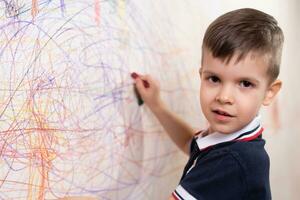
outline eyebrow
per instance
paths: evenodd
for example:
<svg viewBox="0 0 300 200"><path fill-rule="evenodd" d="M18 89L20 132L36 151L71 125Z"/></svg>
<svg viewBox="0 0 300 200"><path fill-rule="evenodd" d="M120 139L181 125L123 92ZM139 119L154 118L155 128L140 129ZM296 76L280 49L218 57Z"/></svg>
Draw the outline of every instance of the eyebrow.
<svg viewBox="0 0 300 200"><path fill-rule="evenodd" d="M243 80L251 82L257 85L259 84L259 82L256 78L250 77L240 77L239 80ZM218 73L213 72L209 70L202 70L200 67L199 71L200 75L201 73L203 74L214 75L219 76Z"/></svg>
<svg viewBox="0 0 300 200"><path fill-rule="evenodd" d="M241 77L240 80L243 80L248 81L257 85L259 85L260 82L256 79L255 78L247 77Z"/></svg>
<svg viewBox="0 0 300 200"><path fill-rule="evenodd" d="M216 75L218 74L209 70L202 70L200 67L199 71L200 75L201 73L204 74L204 73L207 74L211 74Z"/></svg>

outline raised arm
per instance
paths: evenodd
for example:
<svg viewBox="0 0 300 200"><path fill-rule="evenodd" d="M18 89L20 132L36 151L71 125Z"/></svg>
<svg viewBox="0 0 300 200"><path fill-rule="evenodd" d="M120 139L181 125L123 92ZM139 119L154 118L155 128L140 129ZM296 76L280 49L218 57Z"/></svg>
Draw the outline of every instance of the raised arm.
<svg viewBox="0 0 300 200"><path fill-rule="evenodd" d="M187 154L189 154L189 150L190 142L196 131L184 121L180 118L174 113L169 110L167 106L160 97L160 90L158 82L154 80L151 76L147 75L137 75L139 76L134 76L137 89L146 105L147 105L159 121L169 136L176 145L183 151ZM150 84L145 88L145 81Z"/></svg>

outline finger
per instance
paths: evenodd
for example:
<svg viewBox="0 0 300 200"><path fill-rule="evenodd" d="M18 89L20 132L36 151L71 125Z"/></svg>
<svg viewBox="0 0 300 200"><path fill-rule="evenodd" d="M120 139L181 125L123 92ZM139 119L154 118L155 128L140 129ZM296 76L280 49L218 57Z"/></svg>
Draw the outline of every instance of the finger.
<svg viewBox="0 0 300 200"><path fill-rule="evenodd" d="M135 72L131 73L131 77L135 80L135 83L137 79L142 79L143 80L143 84L145 88L149 88L150 86L149 82L145 79L147 79L146 76L141 75Z"/></svg>
<svg viewBox="0 0 300 200"><path fill-rule="evenodd" d="M135 81L139 80L138 79L142 80L143 85L145 88L149 88L150 86L150 84L148 80L142 76L140 76L136 78Z"/></svg>
<svg viewBox="0 0 300 200"><path fill-rule="evenodd" d="M143 93L146 88L144 85L144 83L142 79L141 78L137 78L136 81L136 86L139 92L142 93Z"/></svg>
<svg viewBox="0 0 300 200"><path fill-rule="evenodd" d="M145 87L148 87L153 84L154 84L155 86L156 82L150 75L143 75L138 78L141 78L143 80L144 84L145 84L149 85Z"/></svg>
<svg viewBox="0 0 300 200"><path fill-rule="evenodd" d="M156 81L151 75L145 74L147 75L143 75L139 76L144 80L147 80L149 83L156 82Z"/></svg>
<svg viewBox="0 0 300 200"><path fill-rule="evenodd" d="M131 76L134 80L135 79L139 77L141 75L137 74L139 73L133 72L132 71Z"/></svg>

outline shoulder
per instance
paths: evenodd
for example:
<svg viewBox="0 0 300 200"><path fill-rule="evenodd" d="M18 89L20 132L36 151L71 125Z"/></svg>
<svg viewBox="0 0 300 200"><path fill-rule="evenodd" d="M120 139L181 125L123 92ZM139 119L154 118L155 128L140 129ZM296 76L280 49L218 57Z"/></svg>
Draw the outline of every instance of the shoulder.
<svg viewBox="0 0 300 200"><path fill-rule="evenodd" d="M234 198L242 199L246 192L246 181L245 183L243 171L240 165L232 155L230 149L226 148L219 148L217 149L211 149L207 151L201 153L197 160L195 165L186 175L181 181L179 186L175 191L180 195L186 197L188 200L190 195L197 199L236 199Z"/></svg>
<svg viewBox="0 0 300 200"><path fill-rule="evenodd" d="M252 168L256 169L261 168L269 167L270 162L269 157L264 147L265 145L265 140L261 138L257 138L257 139L250 141L245 142L241 141L227 142L216 145L207 151L203 153L202 157L199 162L211 163L209 162L220 162L220 161L233 163L238 166L243 170L249 170Z"/></svg>
<svg viewBox="0 0 300 200"><path fill-rule="evenodd" d="M246 142L238 141L228 146L229 151L230 153L237 161L247 173L251 173L252 172L256 174L259 174L261 170L261 172L266 173L269 169L270 162L269 157L264 147L265 143L265 140L261 138L257 138L257 139L250 141Z"/></svg>
<svg viewBox="0 0 300 200"><path fill-rule="evenodd" d="M230 142L214 146L213 148L201 153L196 162L196 164L185 177L181 180L180 185L183 188L197 199L270 199L269 172L269 158L264 148L265 141L261 138L256 140L245 142Z"/></svg>
<svg viewBox="0 0 300 200"><path fill-rule="evenodd" d="M264 147L265 145L265 140L261 138L256 139L251 141L245 142L240 141L232 143L232 144L227 146L228 152L232 157L239 165L245 181L247 190L247 197L250 199L271 199L270 183L269 180L270 162L269 157Z"/></svg>

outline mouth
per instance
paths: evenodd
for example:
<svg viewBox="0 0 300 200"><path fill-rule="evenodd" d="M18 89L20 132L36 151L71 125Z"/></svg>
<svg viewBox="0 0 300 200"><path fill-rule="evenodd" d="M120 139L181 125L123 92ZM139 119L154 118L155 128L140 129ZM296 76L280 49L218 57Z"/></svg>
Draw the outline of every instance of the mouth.
<svg viewBox="0 0 300 200"><path fill-rule="evenodd" d="M232 115L229 113L223 110L217 109L211 111L219 115L227 117L234 117L234 115Z"/></svg>

